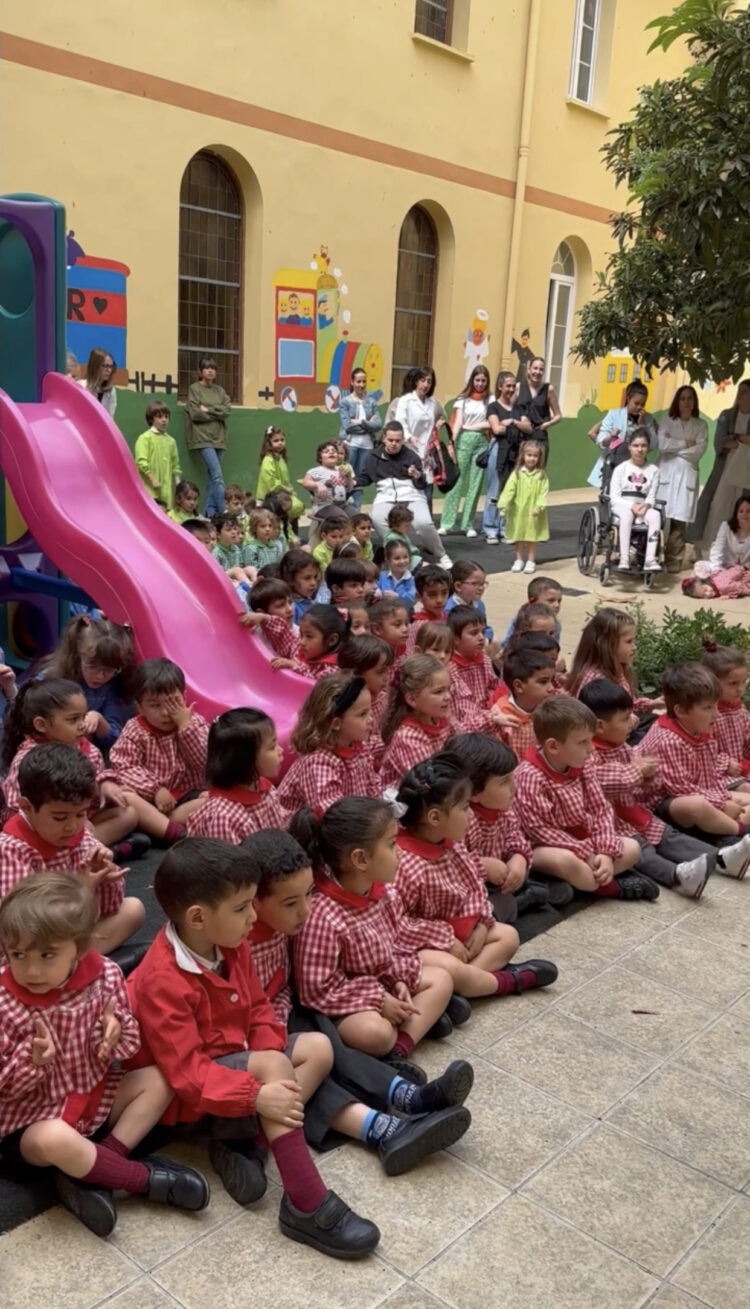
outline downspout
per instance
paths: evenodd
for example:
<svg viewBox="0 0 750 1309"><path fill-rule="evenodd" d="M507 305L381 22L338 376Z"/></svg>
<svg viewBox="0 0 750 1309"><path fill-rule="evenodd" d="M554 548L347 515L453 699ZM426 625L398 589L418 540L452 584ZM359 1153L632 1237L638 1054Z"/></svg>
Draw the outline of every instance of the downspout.
<svg viewBox="0 0 750 1309"><path fill-rule="evenodd" d="M511 232L508 261L502 343L502 367L511 368L510 345L514 328L521 245L523 232L524 202L529 157L541 6L541 0L530 0L524 72L523 95L520 123Z"/></svg>

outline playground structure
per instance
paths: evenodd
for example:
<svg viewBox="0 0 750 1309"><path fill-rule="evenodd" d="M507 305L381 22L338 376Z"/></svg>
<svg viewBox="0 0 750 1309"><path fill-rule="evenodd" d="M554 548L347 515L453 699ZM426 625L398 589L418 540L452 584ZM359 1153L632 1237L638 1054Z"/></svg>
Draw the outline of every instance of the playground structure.
<svg viewBox="0 0 750 1309"><path fill-rule="evenodd" d="M232 706L252 705L271 714L285 746L309 684L294 674L270 670L271 653L238 625L239 605L232 583L201 544L169 519L144 490L128 448L115 423L93 396L64 374L66 289L65 214L61 204L36 195L0 196L0 464L15 505L3 489L5 544L0 546L0 602L20 601L28 618L22 626L39 642L39 655L56 644L60 601L93 601L115 622L131 626L138 658L167 656L185 671L188 698L209 720Z"/></svg>

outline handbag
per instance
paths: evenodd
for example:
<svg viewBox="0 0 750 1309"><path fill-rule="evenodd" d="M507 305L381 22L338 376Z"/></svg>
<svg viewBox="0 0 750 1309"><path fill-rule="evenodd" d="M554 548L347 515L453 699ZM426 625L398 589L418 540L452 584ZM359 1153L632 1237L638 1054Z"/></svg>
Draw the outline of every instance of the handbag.
<svg viewBox="0 0 750 1309"><path fill-rule="evenodd" d="M443 493L449 492L458 482L459 474L453 446L442 442L437 428L433 428L428 444L424 461L425 465L432 474L433 484Z"/></svg>
<svg viewBox="0 0 750 1309"><path fill-rule="evenodd" d="M475 457L475 466L481 469L485 469L488 468L490 451L489 446Z"/></svg>

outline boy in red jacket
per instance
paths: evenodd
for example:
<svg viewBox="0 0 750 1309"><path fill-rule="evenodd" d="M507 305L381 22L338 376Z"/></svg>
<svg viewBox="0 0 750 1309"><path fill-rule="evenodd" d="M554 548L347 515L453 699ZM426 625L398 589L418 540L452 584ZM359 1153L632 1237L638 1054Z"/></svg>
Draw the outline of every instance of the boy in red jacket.
<svg viewBox="0 0 750 1309"><path fill-rule="evenodd" d="M222 1149L211 1153L230 1194L259 1199L257 1161L246 1157L242 1148L247 1139L270 1147L284 1186L278 1222L284 1235L337 1258L360 1258L372 1251L379 1241L378 1227L354 1213L334 1192L327 1190L311 1158L303 1136L303 1090L291 1059L285 1053L288 1038L258 980L246 935L256 920L253 902L260 876L258 864L243 850L214 839L194 837L178 843L163 859L154 877L154 893L169 920L128 982L131 1000L143 1034L142 1059L156 1064L175 1093L162 1122L194 1124L196 1133L223 1138Z"/></svg>

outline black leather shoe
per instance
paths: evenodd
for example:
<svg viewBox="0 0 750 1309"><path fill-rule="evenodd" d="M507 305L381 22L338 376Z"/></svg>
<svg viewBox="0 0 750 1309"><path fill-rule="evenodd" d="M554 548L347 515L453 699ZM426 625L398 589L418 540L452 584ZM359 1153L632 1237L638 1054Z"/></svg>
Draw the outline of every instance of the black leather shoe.
<svg viewBox="0 0 750 1309"><path fill-rule="evenodd" d="M135 943L128 942L110 952L109 957L119 966L124 976L128 976L140 963L145 956L149 947L147 943Z"/></svg>
<svg viewBox="0 0 750 1309"><path fill-rule="evenodd" d="M151 1200L191 1211L199 1211L207 1207L210 1199L210 1188L206 1179L198 1170L163 1156L149 1155L142 1160L150 1173L147 1197Z"/></svg>
<svg viewBox="0 0 750 1309"><path fill-rule="evenodd" d="M244 1154L240 1143L217 1140L212 1140L209 1145L209 1157L212 1165L219 1176L227 1192L237 1204L245 1206L256 1202L266 1193L267 1181L263 1164L259 1158Z"/></svg>
<svg viewBox="0 0 750 1309"><path fill-rule="evenodd" d="M559 879L551 879L547 882L541 884L546 892L547 896L547 904L554 908L559 908L570 903L574 895L574 888L568 883Z"/></svg>
<svg viewBox="0 0 750 1309"><path fill-rule="evenodd" d="M472 1089L474 1078L474 1071L472 1065L465 1060L461 1059L451 1062L442 1074L437 1078L427 1083L425 1090L435 1097L431 1107L435 1110L463 1104Z"/></svg>
<svg viewBox="0 0 750 1309"><path fill-rule="evenodd" d="M539 883L528 881L514 896L516 901L518 917L522 915L547 905L549 900L546 888Z"/></svg>
<svg viewBox="0 0 750 1309"><path fill-rule="evenodd" d="M620 898L627 900L642 900L655 901L660 895L659 885L644 874L631 871L617 876L616 880L620 888Z"/></svg>
<svg viewBox="0 0 750 1309"><path fill-rule="evenodd" d="M446 1008L445 1012L454 1027L460 1026L467 1022L471 1017L472 1013L472 1008L469 1000L454 992Z"/></svg>
<svg viewBox="0 0 750 1309"><path fill-rule="evenodd" d="M428 1039L442 1039L450 1035L453 1030L453 1024L446 1011L440 1016L426 1034Z"/></svg>
<svg viewBox="0 0 750 1309"><path fill-rule="evenodd" d="M136 860L144 856L151 848L151 842L147 834L134 831L114 844L111 848L115 863L127 863L132 860Z"/></svg>
<svg viewBox="0 0 750 1309"><path fill-rule="evenodd" d="M382 1062L393 1068L395 1074L414 1085L421 1087L427 1084L427 1073L418 1065L397 1055L389 1054L383 1057Z"/></svg>
<svg viewBox="0 0 750 1309"><path fill-rule="evenodd" d="M335 1192L329 1190L326 1197L313 1213L304 1213L293 1206L286 1194L282 1196L279 1214L279 1223L282 1233L293 1240L310 1246L334 1258L352 1260L364 1257L375 1249L380 1239L380 1231L376 1225L353 1212Z"/></svg>
<svg viewBox="0 0 750 1309"><path fill-rule="evenodd" d="M102 1187L90 1186L59 1171L56 1177L56 1187L59 1200L66 1209L73 1214L90 1230L99 1237L108 1237L115 1228L117 1217L112 1190Z"/></svg>
<svg viewBox="0 0 750 1309"><path fill-rule="evenodd" d="M558 969L551 961L532 959L515 964L511 963L506 965L503 971L511 973L516 983L516 994L531 989L537 989L551 985L558 978ZM533 974L534 980L531 984L522 974Z"/></svg>
<svg viewBox="0 0 750 1309"><path fill-rule="evenodd" d="M464 1135L471 1123L471 1115L464 1106L446 1108L418 1117L404 1119L386 1141L379 1143L378 1153L386 1175L396 1176L408 1171L423 1159L452 1145Z"/></svg>

